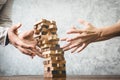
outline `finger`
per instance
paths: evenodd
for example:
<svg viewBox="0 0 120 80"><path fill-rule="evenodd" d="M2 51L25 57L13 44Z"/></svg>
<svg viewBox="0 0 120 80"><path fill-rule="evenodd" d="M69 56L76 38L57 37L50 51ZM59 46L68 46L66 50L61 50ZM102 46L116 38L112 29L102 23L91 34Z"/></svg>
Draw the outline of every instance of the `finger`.
<svg viewBox="0 0 120 80"><path fill-rule="evenodd" d="M80 52L86 47L87 47L88 44L84 43L81 47L79 47L77 52L79 53Z"/></svg>
<svg viewBox="0 0 120 80"><path fill-rule="evenodd" d="M27 36L32 35L34 34L34 30L30 30L28 31L27 31L26 35L29 35Z"/></svg>
<svg viewBox="0 0 120 80"><path fill-rule="evenodd" d="M71 53L73 53L80 47L78 46L76 47L72 49L74 50L71 50Z"/></svg>
<svg viewBox="0 0 120 80"><path fill-rule="evenodd" d="M73 26L69 29L71 30L75 30L78 29L74 26Z"/></svg>
<svg viewBox="0 0 120 80"><path fill-rule="evenodd" d="M70 42L65 45L60 48L63 48L68 47L71 43Z"/></svg>
<svg viewBox="0 0 120 80"><path fill-rule="evenodd" d="M32 49L36 48L34 47L36 46L31 44L31 45L25 43L18 39L17 41L14 41L18 47L19 46L23 48Z"/></svg>
<svg viewBox="0 0 120 80"><path fill-rule="evenodd" d="M67 51L71 49L69 46L69 44L67 47L63 48L63 51Z"/></svg>
<svg viewBox="0 0 120 80"><path fill-rule="evenodd" d="M43 58L43 56L41 50L42 49L36 49L35 54L40 57Z"/></svg>
<svg viewBox="0 0 120 80"><path fill-rule="evenodd" d="M76 40L82 38L80 39L85 38L92 37L98 35L95 33L91 33L89 34L81 34L78 36L68 39L67 40L68 42Z"/></svg>
<svg viewBox="0 0 120 80"><path fill-rule="evenodd" d="M69 50L69 45L70 47L71 43L69 43L62 47L63 50L65 51Z"/></svg>
<svg viewBox="0 0 120 80"><path fill-rule="evenodd" d="M85 31L81 29L77 29L75 30L70 30L66 33L68 34L77 33L81 33L85 32Z"/></svg>
<svg viewBox="0 0 120 80"><path fill-rule="evenodd" d="M26 49L29 50L32 54L34 57L36 54L36 52L39 52L35 49Z"/></svg>
<svg viewBox="0 0 120 80"><path fill-rule="evenodd" d="M63 48L63 51L67 51L70 50L69 46L65 48Z"/></svg>
<svg viewBox="0 0 120 80"><path fill-rule="evenodd" d="M30 55L31 56L35 56L35 52L34 51L30 49L25 49L25 48L23 49L29 53L24 53Z"/></svg>
<svg viewBox="0 0 120 80"><path fill-rule="evenodd" d="M88 28L92 27L94 26L90 23L84 20L80 19L79 22L84 25Z"/></svg>
<svg viewBox="0 0 120 80"><path fill-rule="evenodd" d="M34 32L33 30L28 30L30 31L26 31L18 36L22 39L29 39L30 40L31 39L32 41Z"/></svg>
<svg viewBox="0 0 120 80"><path fill-rule="evenodd" d="M18 30L18 28L20 28L22 24L19 23L11 27L11 30L14 32Z"/></svg>
<svg viewBox="0 0 120 80"><path fill-rule="evenodd" d="M72 49L72 48L81 46L82 43L78 42L80 43L75 43L72 45L68 47L71 49Z"/></svg>
<svg viewBox="0 0 120 80"><path fill-rule="evenodd" d="M20 40L17 36L13 34L14 38L12 40L11 38L11 43L16 46L21 46L19 47L30 49L31 47L31 49L35 48L35 45L33 44L28 44Z"/></svg>
<svg viewBox="0 0 120 80"><path fill-rule="evenodd" d="M79 39L82 40L79 38L82 38L80 34L79 36L76 36L72 38L67 39L66 41L68 42L75 41Z"/></svg>
<svg viewBox="0 0 120 80"><path fill-rule="evenodd" d="M36 53L36 55L42 58L45 58L42 54Z"/></svg>
<svg viewBox="0 0 120 80"><path fill-rule="evenodd" d="M34 54L29 52L31 51L26 50L23 48L19 46L17 48L24 54L31 56L31 54Z"/></svg>
<svg viewBox="0 0 120 80"><path fill-rule="evenodd" d="M33 60L34 56L33 55L30 56Z"/></svg>
<svg viewBox="0 0 120 80"><path fill-rule="evenodd" d="M61 38L60 41L66 41L68 39L66 38Z"/></svg>
<svg viewBox="0 0 120 80"><path fill-rule="evenodd" d="M37 45L36 47L35 51L36 50L35 54L40 57L42 58L46 58L42 55L41 47L40 49Z"/></svg>
<svg viewBox="0 0 120 80"><path fill-rule="evenodd" d="M74 27L73 25L72 29L76 29L75 25Z"/></svg>
<svg viewBox="0 0 120 80"><path fill-rule="evenodd" d="M30 57L33 59L36 55L35 54L31 54Z"/></svg>
<svg viewBox="0 0 120 80"><path fill-rule="evenodd" d="M34 24L35 26L41 23L47 21L44 19L40 19L42 20L38 21Z"/></svg>

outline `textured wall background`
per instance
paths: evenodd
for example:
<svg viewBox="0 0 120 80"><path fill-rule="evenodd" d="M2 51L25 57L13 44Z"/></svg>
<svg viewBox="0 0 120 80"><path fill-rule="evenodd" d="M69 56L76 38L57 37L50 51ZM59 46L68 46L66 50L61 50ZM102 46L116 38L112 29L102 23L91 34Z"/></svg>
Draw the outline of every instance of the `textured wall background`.
<svg viewBox="0 0 120 80"><path fill-rule="evenodd" d="M68 36L64 33L73 25L78 26L76 27L80 28L84 27L79 24L78 19L81 18L90 22L91 22L97 27L105 26L113 24L120 19L120 0L15 0L13 7L13 14L12 19L14 24L19 22L23 23L23 27L20 27L22 31L30 29L32 29L34 23L42 18L45 18L50 20L54 20L57 22L58 28L58 33L60 38L64 36ZM110 40L90 44L86 49L79 54L70 54L70 51L65 52L65 56L67 63L67 74L70 75L98 75L120 75L120 37L116 38L114 38ZM23 54L11 45L7 45L9 46L3 47L0 46L0 75L38 75L43 74L43 59L36 57L33 59ZM61 42L61 45L65 44Z"/></svg>

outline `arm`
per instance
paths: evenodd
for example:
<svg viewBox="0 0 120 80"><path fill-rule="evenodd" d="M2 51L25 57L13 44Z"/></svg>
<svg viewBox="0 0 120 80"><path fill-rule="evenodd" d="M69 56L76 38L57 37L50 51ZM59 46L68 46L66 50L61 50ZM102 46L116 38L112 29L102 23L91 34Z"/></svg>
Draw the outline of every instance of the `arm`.
<svg viewBox="0 0 120 80"><path fill-rule="evenodd" d="M13 1L14 0L4 0L0 1L1 6L0 4L0 44L2 45L6 45L10 42L9 41L8 37L7 32L9 28L9 26L10 28L12 23L11 18L11 12Z"/></svg>
<svg viewBox="0 0 120 80"><path fill-rule="evenodd" d="M6 45L10 42L12 45L18 49L23 53L32 57L36 55L35 53L39 53L41 52L37 50L36 47L36 42L33 38L33 30L24 31L24 32L18 35L17 30L18 32L18 30L21 26L21 24L11 25L12 24L11 17L11 12L13 1L13 0L3 0L1 1L6 2L5 4L1 6L0 4L0 10L1 8L0 13L0 44L2 45Z"/></svg>
<svg viewBox="0 0 120 80"><path fill-rule="evenodd" d="M63 39L63 41L67 41L69 43L61 48L65 49L63 50L67 50L74 49L71 51L72 53L76 51L78 52L82 51L86 46L87 48L87 45L93 42L103 41L106 40L110 39L114 37L120 36L120 23L117 23L111 26L98 28L95 27L91 24L83 20L82 20L79 22L85 26L87 27L84 29L70 28L72 29L68 30L67 34L77 34L75 37L71 38L67 38Z"/></svg>
<svg viewBox="0 0 120 80"><path fill-rule="evenodd" d="M117 23L111 26L99 28L99 29L101 33L100 38L99 38L95 41L100 41L109 39L115 37L120 36L120 23Z"/></svg>

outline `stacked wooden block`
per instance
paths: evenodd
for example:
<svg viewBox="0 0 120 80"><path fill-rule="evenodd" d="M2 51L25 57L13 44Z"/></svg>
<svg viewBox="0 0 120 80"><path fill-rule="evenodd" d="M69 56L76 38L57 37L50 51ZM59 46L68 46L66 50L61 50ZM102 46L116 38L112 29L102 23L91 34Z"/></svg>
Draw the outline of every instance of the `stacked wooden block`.
<svg viewBox="0 0 120 80"><path fill-rule="evenodd" d="M64 58L64 52L60 47L59 43L57 42L59 42L59 38L57 36L57 29L56 22L54 21L49 21L45 19L40 20L42 21L36 22L38 23L34 25L35 39L36 39L38 44L37 44L40 49L41 47L42 54L45 59L43 63L44 63L44 77L50 77L54 78L59 77L66 77L66 69L65 64L66 62Z"/></svg>

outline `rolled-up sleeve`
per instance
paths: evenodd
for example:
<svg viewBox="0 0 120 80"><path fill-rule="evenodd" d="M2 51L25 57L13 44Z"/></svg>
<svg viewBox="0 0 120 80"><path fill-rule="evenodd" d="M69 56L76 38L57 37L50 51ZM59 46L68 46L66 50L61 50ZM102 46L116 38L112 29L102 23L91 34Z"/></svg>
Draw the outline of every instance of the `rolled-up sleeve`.
<svg viewBox="0 0 120 80"><path fill-rule="evenodd" d="M9 28L0 27L0 45L3 45L4 46L8 44L9 43L9 39L8 38L7 32Z"/></svg>
<svg viewBox="0 0 120 80"><path fill-rule="evenodd" d="M9 42L9 41L8 37L7 32L9 28L10 26L11 28L12 23L11 18L11 14L12 10L13 0L3 0L1 1L0 2L0 9L1 7L0 12L0 45L3 45L4 46L8 44ZM3 1L3 2L2 3L2 1Z"/></svg>

